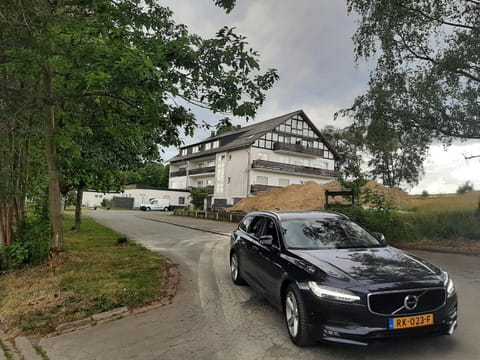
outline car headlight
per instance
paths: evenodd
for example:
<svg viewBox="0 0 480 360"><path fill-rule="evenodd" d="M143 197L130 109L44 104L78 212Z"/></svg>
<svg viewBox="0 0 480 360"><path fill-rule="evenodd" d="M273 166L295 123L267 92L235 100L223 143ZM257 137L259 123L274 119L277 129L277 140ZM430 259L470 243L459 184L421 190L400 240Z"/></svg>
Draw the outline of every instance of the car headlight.
<svg viewBox="0 0 480 360"><path fill-rule="evenodd" d="M360 297L351 292L347 290L328 286L320 285L313 281L309 281L308 284L311 291L318 297L323 299L346 302L352 302L359 301Z"/></svg>
<svg viewBox="0 0 480 360"><path fill-rule="evenodd" d="M455 292L455 288L453 282L447 272L443 271L442 270L442 274L444 285L446 288L447 294L447 298L451 297Z"/></svg>
<svg viewBox="0 0 480 360"><path fill-rule="evenodd" d="M447 295L448 298L452 296L455 292L455 288L453 282L449 277L446 285Z"/></svg>

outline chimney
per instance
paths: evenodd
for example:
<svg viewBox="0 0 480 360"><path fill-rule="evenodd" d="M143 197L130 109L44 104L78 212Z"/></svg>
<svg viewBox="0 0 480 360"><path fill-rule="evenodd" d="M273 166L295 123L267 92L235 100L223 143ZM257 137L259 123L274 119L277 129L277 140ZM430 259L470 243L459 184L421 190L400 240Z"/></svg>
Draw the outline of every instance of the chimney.
<svg viewBox="0 0 480 360"><path fill-rule="evenodd" d="M211 132L211 136L209 137L214 137L215 135L215 131L212 130Z"/></svg>

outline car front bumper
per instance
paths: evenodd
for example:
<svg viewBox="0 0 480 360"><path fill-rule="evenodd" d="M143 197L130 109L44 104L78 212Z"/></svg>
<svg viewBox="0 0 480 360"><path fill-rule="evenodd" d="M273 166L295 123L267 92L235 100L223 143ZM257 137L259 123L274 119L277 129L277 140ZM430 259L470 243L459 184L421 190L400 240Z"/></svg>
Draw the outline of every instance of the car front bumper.
<svg viewBox="0 0 480 360"><path fill-rule="evenodd" d="M447 299L445 305L435 311L427 312L434 315L434 325L394 330L389 329L389 318L396 316L384 316L371 313L365 304L355 304L321 300L308 291L304 291L304 297L309 315L310 333L316 340L329 341L358 345L368 345L368 343L376 340L403 337L414 337L438 334L452 334L457 326L457 298L456 294Z"/></svg>

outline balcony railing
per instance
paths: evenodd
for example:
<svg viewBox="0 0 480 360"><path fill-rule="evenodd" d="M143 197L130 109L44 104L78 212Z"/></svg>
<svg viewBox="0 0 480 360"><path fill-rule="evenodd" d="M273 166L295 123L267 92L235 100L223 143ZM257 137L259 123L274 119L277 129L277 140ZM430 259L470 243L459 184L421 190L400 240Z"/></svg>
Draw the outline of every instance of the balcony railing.
<svg viewBox="0 0 480 360"><path fill-rule="evenodd" d="M203 167L201 168L191 169L189 171L189 175L193 175L209 173L215 173L215 166L211 166L207 167Z"/></svg>
<svg viewBox="0 0 480 360"><path fill-rule="evenodd" d="M288 164L284 163L262 160L254 160L252 163L252 168L258 168L290 173L304 174L314 176L329 177L333 178L337 176L337 172L332 170L316 168L304 166Z"/></svg>
<svg viewBox="0 0 480 360"><path fill-rule="evenodd" d="M281 188L277 186L264 185L258 184L254 184L252 185L251 186L251 194L255 194L273 188Z"/></svg>
<svg viewBox="0 0 480 360"><path fill-rule="evenodd" d="M170 177L177 177L186 176L186 169L183 169L173 172L170 173Z"/></svg>
<svg viewBox="0 0 480 360"><path fill-rule="evenodd" d="M214 193L214 186L212 185L207 185L209 186L199 187L191 187L192 190L202 188L202 189L206 189L209 195L213 195Z"/></svg>
<svg viewBox="0 0 480 360"><path fill-rule="evenodd" d="M317 149L311 148L306 147L300 144L287 144L279 142L275 142L274 145L273 150L275 151L279 151L296 153L300 153L307 154L313 156L320 157L324 157L324 150Z"/></svg>

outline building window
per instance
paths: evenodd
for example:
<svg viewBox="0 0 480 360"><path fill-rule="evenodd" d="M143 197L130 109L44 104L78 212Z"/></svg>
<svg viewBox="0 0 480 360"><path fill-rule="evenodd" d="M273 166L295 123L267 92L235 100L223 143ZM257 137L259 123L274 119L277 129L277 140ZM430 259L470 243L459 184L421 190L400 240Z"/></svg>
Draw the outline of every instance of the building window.
<svg viewBox="0 0 480 360"><path fill-rule="evenodd" d="M194 146L192 150L192 153L196 153L199 152L199 147L198 146Z"/></svg>
<svg viewBox="0 0 480 360"><path fill-rule="evenodd" d="M210 150L211 148L211 143L206 143L205 146L205 150Z"/></svg>
<svg viewBox="0 0 480 360"><path fill-rule="evenodd" d="M279 186L284 187L289 186L289 179L284 179L280 178L279 181Z"/></svg>
<svg viewBox="0 0 480 360"><path fill-rule="evenodd" d="M231 177L228 177L227 179L227 183L230 184L231 180Z"/></svg>
<svg viewBox="0 0 480 360"><path fill-rule="evenodd" d="M203 187L203 180L199 180L198 182L197 180L197 186L199 187Z"/></svg>
<svg viewBox="0 0 480 360"><path fill-rule="evenodd" d="M179 197L178 200L179 205L184 205L185 203L185 197Z"/></svg>
<svg viewBox="0 0 480 360"><path fill-rule="evenodd" d="M212 148L218 148L219 146L219 141L217 140L218 141L214 141L212 144Z"/></svg>
<svg viewBox="0 0 480 360"><path fill-rule="evenodd" d="M182 149L182 153L181 151L182 155L183 156L187 155L187 149L186 148Z"/></svg>
<svg viewBox="0 0 480 360"><path fill-rule="evenodd" d="M268 177L266 176L257 176L256 181L257 184L262 185L268 185Z"/></svg>

